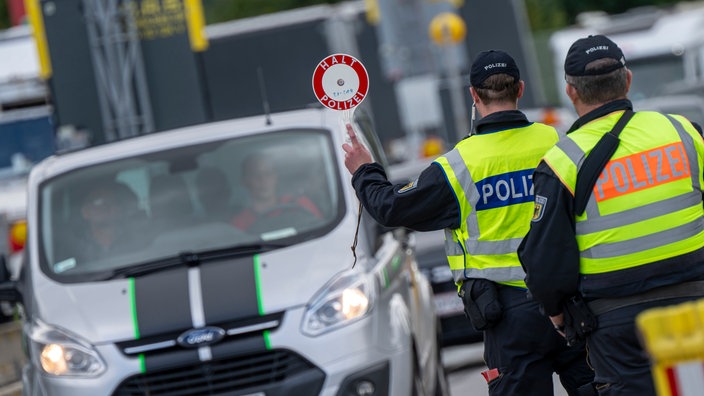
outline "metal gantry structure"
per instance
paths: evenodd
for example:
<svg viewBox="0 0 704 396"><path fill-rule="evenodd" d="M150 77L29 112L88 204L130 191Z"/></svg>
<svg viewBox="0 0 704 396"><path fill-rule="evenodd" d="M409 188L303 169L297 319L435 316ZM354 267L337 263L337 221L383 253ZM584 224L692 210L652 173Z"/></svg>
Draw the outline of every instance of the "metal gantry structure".
<svg viewBox="0 0 704 396"><path fill-rule="evenodd" d="M138 30L135 20L136 4L133 0L83 0L84 9L100 107L103 121L103 129L106 142L151 133L155 130Z"/></svg>

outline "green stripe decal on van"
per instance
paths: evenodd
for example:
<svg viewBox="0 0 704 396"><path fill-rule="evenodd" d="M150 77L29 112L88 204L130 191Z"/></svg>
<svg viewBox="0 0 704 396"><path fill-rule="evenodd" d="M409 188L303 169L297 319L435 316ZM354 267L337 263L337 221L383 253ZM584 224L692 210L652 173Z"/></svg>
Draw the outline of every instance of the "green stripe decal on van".
<svg viewBox="0 0 704 396"><path fill-rule="evenodd" d="M266 350L271 350L270 331L266 330L263 332L263 336Z"/></svg>
<svg viewBox="0 0 704 396"><path fill-rule="evenodd" d="M256 254L253 258L254 274L258 309L259 315L262 316L265 314L264 311L262 297L261 267L260 255ZM262 333L266 350L271 350L270 331L266 330Z"/></svg>
<svg viewBox="0 0 704 396"><path fill-rule="evenodd" d="M255 282L256 294L257 300L258 312L261 317L264 313L262 295L262 290L260 268L260 255L256 254L253 258L253 261Z"/></svg>
<svg viewBox="0 0 704 396"><path fill-rule="evenodd" d="M137 309L136 305L135 284L135 278L128 278L128 291L130 302L130 307L131 309L135 340L140 339L140 333L138 324Z"/></svg>
<svg viewBox="0 0 704 396"><path fill-rule="evenodd" d="M135 282L135 278L128 278L128 290L129 300L133 323L134 333L135 340L140 339L140 333L138 323L137 309L136 305ZM139 367L140 373L146 373L145 362L145 358L143 354L138 355L139 363Z"/></svg>

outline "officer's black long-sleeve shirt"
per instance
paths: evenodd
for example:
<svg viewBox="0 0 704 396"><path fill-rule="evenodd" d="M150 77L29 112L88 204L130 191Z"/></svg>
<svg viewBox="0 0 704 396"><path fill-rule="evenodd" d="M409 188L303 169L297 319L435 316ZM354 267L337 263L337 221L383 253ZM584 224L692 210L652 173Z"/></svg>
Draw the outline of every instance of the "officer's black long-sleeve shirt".
<svg viewBox="0 0 704 396"><path fill-rule="evenodd" d="M405 227L418 231L428 231L446 228L457 228L459 224L459 206L446 180L444 173L438 164L433 163L423 170L416 181L412 182L414 186L409 188L402 184L394 185L389 182L382 166L376 163L362 165L354 174L352 183L363 206L377 222L388 227Z"/></svg>
<svg viewBox="0 0 704 396"><path fill-rule="evenodd" d="M357 195L364 207L377 222L388 227L404 227L418 231L429 231L447 228L454 229L459 227L461 221L459 205L444 172L437 163L433 163L423 170L411 187L400 184L394 185L389 181L381 165L373 163L361 166L353 175L352 183ZM475 126L478 134L504 129L526 126L529 122L523 113L517 110L512 110L493 113L479 120Z"/></svg>
<svg viewBox="0 0 704 396"><path fill-rule="evenodd" d="M562 312L562 303L565 299L578 294L580 275L579 261L580 257L575 235L574 198L547 164L541 160L533 175L534 195L546 198L540 220L532 222L530 230L522 242L518 250L519 258L526 272L526 283L534 299L543 305L546 314L553 316ZM580 117L569 129L568 134L589 122L618 110L633 109L629 100L618 100L604 105ZM695 128L701 132L701 126L694 124ZM637 286L642 287L642 285L634 285L634 291Z"/></svg>

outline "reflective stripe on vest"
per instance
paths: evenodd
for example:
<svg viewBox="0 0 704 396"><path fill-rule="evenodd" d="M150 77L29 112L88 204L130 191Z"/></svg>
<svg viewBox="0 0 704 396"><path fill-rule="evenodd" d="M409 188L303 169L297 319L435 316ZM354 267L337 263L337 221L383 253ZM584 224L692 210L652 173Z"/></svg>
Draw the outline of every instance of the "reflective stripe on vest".
<svg viewBox="0 0 704 396"><path fill-rule="evenodd" d="M685 254L704 246L704 219L702 207L700 159L697 154L694 138L697 133L687 121L687 129L680 120L652 112L638 112L621 135L622 141L613 157L606 165L595 184L584 214L576 218L576 235L580 253L580 270L582 274L604 273L637 266ZM566 187L573 193L577 174L587 152L595 145L599 137L612 127L622 112L617 112L588 124L570 135L546 154L545 160Z"/></svg>
<svg viewBox="0 0 704 396"><path fill-rule="evenodd" d="M460 229L445 230L445 246L449 264L456 284L468 278L482 278L510 285L525 287L523 270L517 257L517 249L529 226L534 204L532 174L543 154L558 141L558 135L554 129L542 124L534 123L529 126L473 136L461 142L451 151L434 161L441 166L454 193L460 208ZM508 156L507 150L514 150Z"/></svg>

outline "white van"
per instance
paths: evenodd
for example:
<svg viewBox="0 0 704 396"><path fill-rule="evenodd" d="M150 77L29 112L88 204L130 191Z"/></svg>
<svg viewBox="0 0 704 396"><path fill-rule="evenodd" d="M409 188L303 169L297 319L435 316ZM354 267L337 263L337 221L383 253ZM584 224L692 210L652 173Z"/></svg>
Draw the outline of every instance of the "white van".
<svg viewBox="0 0 704 396"><path fill-rule="evenodd" d="M343 128L337 113L319 108L213 123L162 132L50 157L31 169L28 190L28 242L20 280L1 279L0 299L19 302L30 362L23 371L24 395L79 396L118 395L235 395L244 396L307 395L447 395L446 379L439 357L437 321L428 280L418 271L413 251L401 230L385 230L363 215L356 239L359 206L343 163ZM378 143L367 123L358 123L377 158L382 158ZM274 190L276 204L264 209Z"/></svg>

